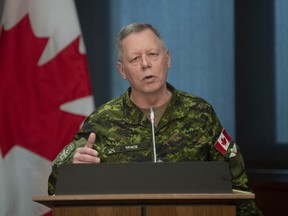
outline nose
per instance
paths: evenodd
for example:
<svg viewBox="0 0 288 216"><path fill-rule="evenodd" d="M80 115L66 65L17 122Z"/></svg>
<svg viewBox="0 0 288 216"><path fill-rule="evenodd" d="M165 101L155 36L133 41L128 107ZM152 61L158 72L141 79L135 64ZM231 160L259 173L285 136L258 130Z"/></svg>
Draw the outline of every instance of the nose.
<svg viewBox="0 0 288 216"><path fill-rule="evenodd" d="M151 67L151 63L148 56L147 55L143 55L142 58L142 67L143 69Z"/></svg>

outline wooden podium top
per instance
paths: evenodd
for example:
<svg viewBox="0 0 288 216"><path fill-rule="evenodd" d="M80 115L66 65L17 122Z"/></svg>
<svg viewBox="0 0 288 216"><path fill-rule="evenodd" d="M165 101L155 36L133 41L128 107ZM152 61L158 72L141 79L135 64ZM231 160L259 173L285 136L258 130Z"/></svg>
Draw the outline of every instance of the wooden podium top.
<svg viewBox="0 0 288 216"><path fill-rule="evenodd" d="M223 194L217 193L188 194L104 194L82 195L64 195L42 196L34 196L33 201L43 204L49 207L57 206L94 205L98 206L109 205L145 205L154 204L156 205L169 204L219 204L223 203L230 204L235 204L251 200L255 198L255 194L251 193L239 193L224 193Z"/></svg>

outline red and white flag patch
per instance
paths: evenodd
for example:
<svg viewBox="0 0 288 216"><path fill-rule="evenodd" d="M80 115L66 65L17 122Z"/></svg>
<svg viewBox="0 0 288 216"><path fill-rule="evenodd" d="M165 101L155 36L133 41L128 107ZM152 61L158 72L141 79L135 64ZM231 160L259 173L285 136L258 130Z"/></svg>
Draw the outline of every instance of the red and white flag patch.
<svg viewBox="0 0 288 216"><path fill-rule="evenodd" d="M228 134L225 129L223 129L218 139L214 145L217 150L223 155L226 155L226 153L231 141L231 137Z"/></svg>

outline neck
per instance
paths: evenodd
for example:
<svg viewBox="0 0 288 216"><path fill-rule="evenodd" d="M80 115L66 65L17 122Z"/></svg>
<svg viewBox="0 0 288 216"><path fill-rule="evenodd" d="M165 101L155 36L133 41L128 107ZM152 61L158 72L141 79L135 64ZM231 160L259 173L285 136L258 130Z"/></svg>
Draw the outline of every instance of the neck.
<svg viewBox="0 0 288 216"><path fill-rule="evenodd" d="M133 103L140 108L144 109L155 108L159 107L166 103L171 97L172 94L171 93L167 88L163 89L163 90L156 94L157 93L146 94L148 93L142 94L138 94L132 91L131 90L130 98Z"/></svg>

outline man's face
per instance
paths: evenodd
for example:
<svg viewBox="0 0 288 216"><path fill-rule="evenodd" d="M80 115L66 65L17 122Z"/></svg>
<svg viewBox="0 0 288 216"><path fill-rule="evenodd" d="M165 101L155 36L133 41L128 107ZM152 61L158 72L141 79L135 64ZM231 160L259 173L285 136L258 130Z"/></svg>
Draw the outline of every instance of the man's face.
<svg viewBox="0 0 288 216"><path fill-rule="evenodd" d="M161 42L151 30L147 29L144 31L132 34L123 39L122 44L122 60L117 65L120 73L123 79L128 80L133 91L140 93L152 93L156 92L162 88L166 87L166 80L167 74L171 64L169 51L164 48Z"/></svg>

